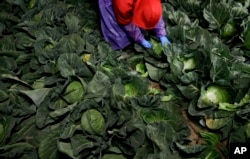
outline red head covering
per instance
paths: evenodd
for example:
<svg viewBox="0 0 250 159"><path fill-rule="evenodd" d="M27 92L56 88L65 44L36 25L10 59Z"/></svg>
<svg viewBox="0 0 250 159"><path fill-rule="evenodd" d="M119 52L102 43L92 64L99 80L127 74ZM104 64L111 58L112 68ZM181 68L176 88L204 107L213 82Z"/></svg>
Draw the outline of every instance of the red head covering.
<svg viewBox="0 0 250 159"><path fill-rule="evenodd" d="M159 0L113 0L113 6L115 15L118 23L122 25L126 25L132 22L139 27L140 27L144 29L153 29L160 19L162 15L162 8L161 1Z"/></svg>

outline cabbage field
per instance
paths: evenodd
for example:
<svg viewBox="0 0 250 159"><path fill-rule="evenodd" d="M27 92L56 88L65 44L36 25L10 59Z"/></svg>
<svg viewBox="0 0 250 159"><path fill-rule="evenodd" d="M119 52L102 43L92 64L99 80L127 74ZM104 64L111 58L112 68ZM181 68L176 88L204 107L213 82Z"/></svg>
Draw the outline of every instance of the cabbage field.
<svg viewBox="0 0 250 159"><path fill-rule="evenodd" d="M137 44L132 44L125 49L114 51L104 39L101 32L98 5L98 0L2 0L0 4L0 159L7 159L228 159L230 154L230 143L250 143L250 137L250 0L162 0L165 21L169 39L173 44L162 47L159 41L150 31L145 33L146 38L153 44L153 49L145 49Z"/></svg>

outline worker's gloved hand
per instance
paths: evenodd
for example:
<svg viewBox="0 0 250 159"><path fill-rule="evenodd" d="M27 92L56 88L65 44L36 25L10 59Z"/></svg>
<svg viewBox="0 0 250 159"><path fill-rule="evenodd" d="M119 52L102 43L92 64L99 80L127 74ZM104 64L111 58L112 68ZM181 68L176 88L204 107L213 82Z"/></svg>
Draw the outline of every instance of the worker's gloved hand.
<svg viewBox="0 0 250 159"><path fill-rule="evenodd" d="M166 36L162 36L158 39L160 39L162 47L163 46L166 44L171 44L171 43L167 37Z"/></svg>
<svg viewBox="0 0 250 159"><path fill-rule="evenodd" d="M144 39L139 43L144 47L147 48L152 48L152 44L148 41Z"/></svg>

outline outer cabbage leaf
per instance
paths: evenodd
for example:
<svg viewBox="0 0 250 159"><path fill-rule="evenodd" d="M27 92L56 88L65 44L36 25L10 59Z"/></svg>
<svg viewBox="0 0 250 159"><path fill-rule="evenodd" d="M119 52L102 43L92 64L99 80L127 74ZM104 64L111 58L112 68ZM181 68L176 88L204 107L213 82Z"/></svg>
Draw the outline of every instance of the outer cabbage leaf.
<svg viewBox="0 0 250 159"><path fill-rule="evenodd" d="M73 151L73 155L76 156L81 156L81 152L84 150L89 150L87 149L92 148L96 145L95 144L92 140L90 140L85 136L81 134L77 134L79 135L75 135L70 138Z"/></svg>
<svg viewBox="0 0 250 159"><path fill-rule="evenodd" d="M81 58L77 55L73 53L65 53L60 55L57 61L58 65L58 68L62 76L63 77L68 78L74 76L87 77L91 77L92 75L92 73L85 63L82 62Z"/></svg>
<svg viewBox="0 0 250 159"><path fill-rule="evenodd" d="M209 28L212 29L218 29L229 20L230 16L230 11L228 5L222 2L220 3L215 3L211 2L203 11L203 15L205 19L209 22Z"/></svg>
<svg viewBox="0 0 250 159"><path fill-rule="evenodd" d="M0 158L20 158L20 154L22 154L21 158L22 157L26 159L38 159L36 152L36 148L32 145L30 143L24 142L20 142L12 144L7 144L5 145L0 147L1 155L0 153Z"/></svg>
<svg viewBox="0 0 250 159"><path fill-rule="evenodd" d="M67 27L70 34L78 32L80 28L80 18L76 15L75 15L72 13L68 13L67 15L66 13L65 19L65 23Z"/></svg>
<svg viewBox="0 0 250 159"><path fill-rule="evenodd" d="M80 35L76 34L71 34L69 35L63 36L60 40L57 45L57 48L61 50L61 52L66 53L64 52L69 53L70 53L74 52L79 54L80 53L85 50L85 42L84 40Z"/></svg>
<svg viewBox="0 0 250 159"><path fill-rule="evenodd" d="M11 133L15 125L16 119L15 119L11 117L5 116L1 116L0 119L0 146L5 145L7 140L8 140L11 135Z"/></svg>
<svg viewBox="0 0 250 159"><path fill-rule="evenodd" d="M104 73L100 71L96 71L95 75L94 76L90 82L89 82L87 86L86 99L96 99L94 100L99 101L104 97L110 96L109 95L109 91L112 85L111 86L111 81L109 77Z"/></svg>
<svg viewBox="0 0 250 159"><path fill-rule="evenodd" d="M20 90L20 92L26 95L33 101L36 106L39 106L44 100L51 90L51 88L40 88L42 89L28 90Z"/></svg>
<svg viewBox="0 0 250 159"><path fill-rule="evenodd" d="M214 119L210 118L206 118L205 121L206 125L209 129L216 130L220 129L226 125L232 120L231 117L226 117L228 118L216 118Z"/></svg>
<svg viewBox="0 0 250 159"><path fill-rule="evenodd" d="M188 145L190 146L186 145L181 145L181 144L177 142L175 143L178 149L182 152L186 154L195 154L200 152L207 148L207 146L205 145L196 144L194 145Z"/></svg>
<svg viewBox="0 0 250 159"><path fill-rule="evenodd" d="M102 156L102 159L125 159L127 158L122 155L116 154L105 154L106 155Z"/></svg>
<svg viewBox="0 0 250 159"><path fill-rule="evenodd" d="M38 150L38 154L40 159L59 159L59 151L57 147L57 144L59 137L60 134L58 130L51 130L53 131L48 131L44 136L44 137L39 146Z"/></svg>

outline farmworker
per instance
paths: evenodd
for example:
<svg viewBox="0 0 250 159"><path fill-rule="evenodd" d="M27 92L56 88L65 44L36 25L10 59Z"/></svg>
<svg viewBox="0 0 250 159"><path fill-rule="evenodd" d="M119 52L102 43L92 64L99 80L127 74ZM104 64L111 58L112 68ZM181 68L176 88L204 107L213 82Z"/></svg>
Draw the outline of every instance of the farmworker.
<svg viewBox="0 0 250 159"><path fill-rule="evenodd" d="M166 44L170 44L170 42L166 35L167 35L165 28L165 24L163 20L162 13L162 7L161 0L99 0L99 4L101 23L101 27L103 35L106 41L111 44L112 49L116 50L123 49L127 46L133 42L135 42L141 45L146 48L152 48L152 44L147 40L145 38L142 31L153 30L156 36L160 39L162 46Z"/></svg>

